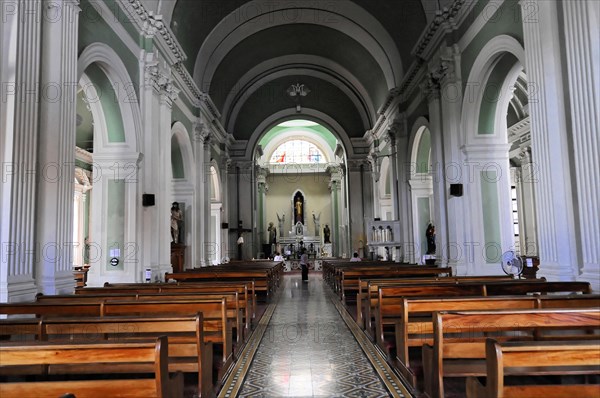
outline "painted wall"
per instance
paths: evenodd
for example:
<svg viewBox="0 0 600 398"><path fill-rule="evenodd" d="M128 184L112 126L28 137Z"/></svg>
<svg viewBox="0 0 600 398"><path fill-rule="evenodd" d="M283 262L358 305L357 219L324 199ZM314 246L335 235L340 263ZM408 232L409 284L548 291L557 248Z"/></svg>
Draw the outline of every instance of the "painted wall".
<svg viewBox="0 0 600 398"><path fill-rule="evenodd" d="M296 191L300 190L305 195L305 206L304 211L308 229L308 235L314 235L315 227L312 217L312 211L317 217L321 212L320 221L321 227L320 236L322 236L322 229L327 223L331 228L331 196L328 185L330 179L328 175L324 174L282 174L278 175L271 175L267 177L269 188L265 201L266 207L266 227L270 221L278 228L277 212L281 216L285 212L284 236L288 236L289 232L292 228L292 220L293 216L292 199ZM268 236L265 230L265 236Z"/></svg>

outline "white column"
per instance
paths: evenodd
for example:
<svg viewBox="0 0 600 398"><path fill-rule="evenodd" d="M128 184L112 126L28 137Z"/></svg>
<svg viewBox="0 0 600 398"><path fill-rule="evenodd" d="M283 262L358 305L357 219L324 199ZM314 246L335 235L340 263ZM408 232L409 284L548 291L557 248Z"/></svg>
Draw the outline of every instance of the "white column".
<svg viewBox="0 0 600 398"><path fill-rule="evenodd" d="M77 77L78 25L79 0L44 0L42 4L44 13L42 20L42 55L39 148L38 159L41 173L38 179L37 200L37 239L41 252L36 268L37 282L39 290L46 294L71 293L75 284L72 271L73 209L73 192L76 128L75 121Z"/></svg>
<svg viewBox="0 0 600 398"><path fill-rule="evenodd" d="M2 86L0 129L0 151L2 170L2 184L0 184L0 198L2 206L2 216L0 220L0 302L11 302L32 300L37 291L35 284L33 267L36 255L35 238L35 215L38 111L39 107L40 54L41 48L40 32L41 0L26 1L3 1L3 20L0 26L2 32L0 66Z"/></svg>
<svg viewBox="0 0 600 398"><path fill-rule="evenodd" d="M521 255L534 256L538 256L538 246L536 232L536 199L534 178L536 174L535 165L532 161L531 151L531 147L526 147L520 152L521 166L517 186L519 187L518 192L520 192L520 208L518 209L519 221L522 227L520 228L524 235L520 242L525 245L520 248Z"/></svg>
<svg viewBox="0 0 600 398"><path fill-rule="evenodd" d="M231 163L231 161L227 154L225 154L220 166L221 167L220 171L221 181L220 185L221 189L220 193L222 205L221 221L229 223L231 222L230 215L230 211L229 182L229 170ZM219 255L217 257L219 264L224 257L229 257L229 229L224 229L219 226L221 235L221 244L218 250Z"/></svg>
<svg viewBox="0 0 600 398"><path fill-rule="evenodd" d="M394 126L395 138L395 145L391 148L395 154L393 157L396 171L397 187L393 186L393 191L397 193L398 209L398 215L394 218L401 221L400 229L401 235L397 240L402 241L401 255L399 261L412 263L416 263L416 246L411 233L412 221L412 217L409 180L410 176L410 168L406 169L410 164L409 151L407 150L409 141L407 121L405 115L401 115L397 120Z"/></svg>
<svg viewBox="0 0 600 398"><path fill-rule="evenodd" d="M341 226L343 203L341 196L341 190L342 178L340 166L329 166L328 171L330 174L330 178L329 187L331 195L332 217L330 229L331 231L332 255L338 257L344 254L341 252L343 245L341 241L343 234L341 234Z"/></svg>
<svg viewBox="0 0 600 398"><path fill-rule="evenodd" d="M429 107L429 128L431 135L431 145L432 167L433 191L434 208L433 220L436 230L436 258L441 266L447 266L448 262L447 251L449 244L447 207L448 193L446 186L443 133L440 97L440 89L436 82L430 81L421 89L426 93Z"/></svg>
<svg viewBox="0 0 600 398"><path fill-rule="evenodd" d="M526 51L526 70L530 84L529 101L531 119L532 149L533 161L539 170L536 188L536 209L538 230L540 265L540 276L544 276L551 280L574 280L578 273L577 242L577 229L575 225L574 214L573 188L570 172L572 159L569 157L565 108L566 93L561 78L563 71L561 56L558 16L558 2L541 0L521 0L522 14L531 16L523 22L524 38L524 47ZM531 10L537 10L536 15L531 15Z"/></svg>
<svg viewBox="0 0 600 398"><path fill-rule="evenodd" d="M206 260L206 248L205 244L208 240L208 230L206 226L205 218L210 215L210 211L206 213L207 200L209 202L211 198L206 198L206 194L205 183L208 176L205 170L206 165L205 158L205 141L210 134L206 126L199 120L194 123L194 154L197 172L195 185L196 189L196 201L194 210L196 221L196 242L194 243L198 264L194 264L193 267L202 267L207 265Z"/></svg>
<svg viewBox="0 0 600 398"><path fill-rule="evenodd" d="M144 280L144 268L151 268L154 276L159 277L163 276L165 271L171 271L171 242L170 211L173 200L172 181L171 146L171 122L172 102L178 97L178 90L173 86L169 66L154 53L145 53L141 63L142 83L140 87L140 105L144 134L142 138L144 158L141 184L143 193L155 195L155 206L143 207L141 211L143 220L141 253L143 255L135 271L136 282ZM140 208L141 196L133 208Z"/></svg>
<svg viewBox="0 0 600 398"><path fill-rule="evenodd" d="M204 265L211 265L210 256L210 251L214 242L211 242L210 224L211 210L211 181L212 175L211 170L211 138L210 133L205 136L203 143L203 168L204 172L203 187L203 207L202 216L204 232L204 255L203 259Z"/></svg>
<svg viewBox="0 0 600 398"><path fill-rule="evenodd" d="M600 4L597 0L562 1L565 27L566 66L569 86L570 112L570 126L574 152L573 161L574 165L577 206L576 219L579 230L581 279L591 282L595 291L600 291L600 185L597 172L600 170L600 140L598 136L600 129L600 25Z"/></svg>

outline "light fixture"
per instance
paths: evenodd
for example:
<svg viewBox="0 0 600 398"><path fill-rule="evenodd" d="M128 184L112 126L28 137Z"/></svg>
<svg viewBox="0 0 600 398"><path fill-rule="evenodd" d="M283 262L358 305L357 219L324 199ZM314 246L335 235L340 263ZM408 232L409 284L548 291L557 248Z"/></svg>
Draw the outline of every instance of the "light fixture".
<svg viewBox="0 0 600 398"><path fill-rule="evenodd" d="M299 83L291 85L286 91L291 98L295 98L296 104L296 112L300 113L302 110L300 102L300 98L308 95L312 91L303 84Z"/></svg>

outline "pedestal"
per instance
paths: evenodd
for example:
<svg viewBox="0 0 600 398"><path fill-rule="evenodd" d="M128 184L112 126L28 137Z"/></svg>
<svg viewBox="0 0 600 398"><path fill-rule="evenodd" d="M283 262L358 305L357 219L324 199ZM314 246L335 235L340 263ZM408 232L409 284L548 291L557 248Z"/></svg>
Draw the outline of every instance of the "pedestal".
<svg viewBox="0 0 600 398"><path fill-rule="evenodd" d="M171 243L171 263L174 273L181 272L184 270L185 259L184 258L185 250L186 246L181 244L175 244Z"/></svg>

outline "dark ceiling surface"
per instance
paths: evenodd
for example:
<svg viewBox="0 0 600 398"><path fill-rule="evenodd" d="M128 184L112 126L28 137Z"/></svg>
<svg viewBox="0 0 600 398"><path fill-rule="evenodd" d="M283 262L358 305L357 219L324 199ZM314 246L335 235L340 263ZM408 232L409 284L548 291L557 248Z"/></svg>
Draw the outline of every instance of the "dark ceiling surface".
<svg viewBox="0 0 600 398"><path fill-rule="evenodd" d="M372 49L363 45L366 27L358 25L365 19L357 18L353 11L357 9L376 21L391 41L402 65L395 65L402 70L407 68L412 61L411 51L426 25L426 17L421 0L339 0L290 1L282 0L276 3L288 7L308 7L315 3L357 25L352 29L343 31L334 23L313 23L304 19L300 24L290 20L283 24L266 25L254 30L247 36L241 38L211 66L214 71L203 83L202 77L194 76L201 90L209 93L213 101L222 114L222 123L236 139L246 139L265 118L290 105L286 90L291 83L302 83L320 95L306 98L308 106L328 115L343 126L348 137L362 137L377 118L376 112L385 101L390 89L394 88L386 78L382 62L390 62L395 57L386 53L387 60L375 59ZM214 40L215 28L225 19L233 22L251 19L250 12L259 13L259 7L267 7L269 2L256 1L257 9L250 8L249 0L178 0L173 10L171 26L188 57L186 66L192 75L197 67L196 62L210 62L199 59L198 54L206 40ZM265 92L271 93L278 101L265 101ZM378 32L366 32L377 40ZM298 70L322 72L302 74ZM294 56L294 62L288 62L289 56ZM302 55L306 56L306 62L301 62ZM335 97L335 101L323 100Z"/></svg>

